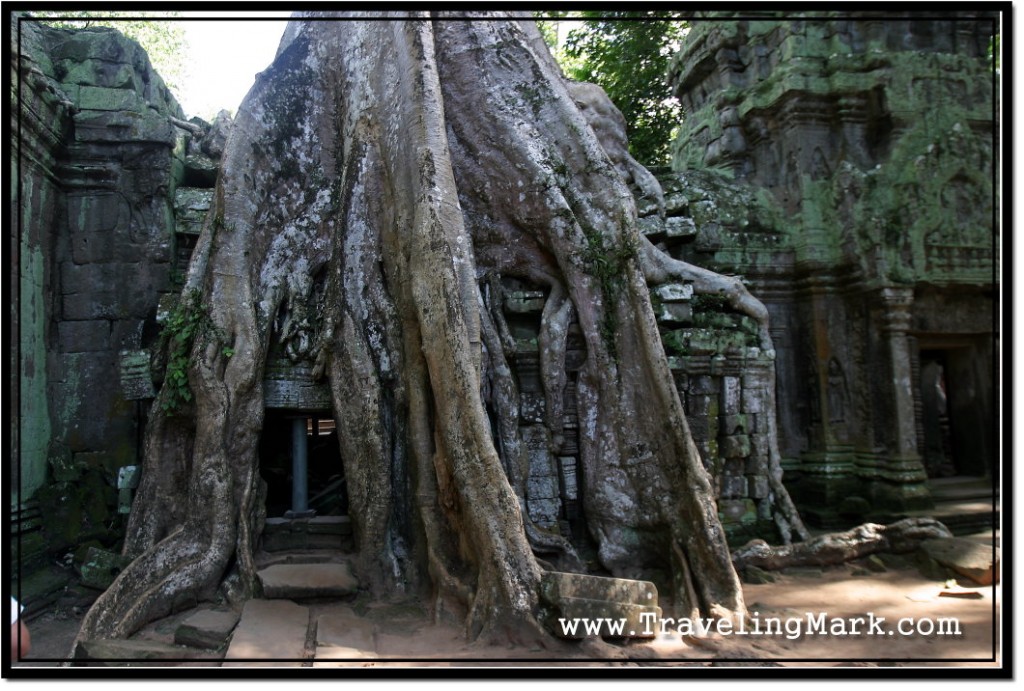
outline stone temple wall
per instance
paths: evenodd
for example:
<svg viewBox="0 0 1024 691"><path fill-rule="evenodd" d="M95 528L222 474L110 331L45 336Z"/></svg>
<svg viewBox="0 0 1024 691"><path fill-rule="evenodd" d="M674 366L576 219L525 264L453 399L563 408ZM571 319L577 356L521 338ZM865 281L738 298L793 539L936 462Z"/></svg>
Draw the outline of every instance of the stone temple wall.
<svg viewBox="0 0 1024 691"><path fill-rule="evenodd" d="M756 321L729 311L721 298L694 295L690 282L661 285L651 292L655 315L692 436L717 494L720 517L731 541L742 542L754 536L778 538L772 515L773 501L768 482L770 431L769 419L775 376L775 356L760 349ZM576 373L586 359L583 343L574 323L569 329L561 447L552 451L545 421L545 397L539 374L537 343L545 294L507 280L504 314L518 347L514 366L521 401L520 430L531 460L526 506L535 524L582 542L586 531L581 495L594 479L580 476L576 400ZM666 218L658 218L655 205L641 202L641 231L658 247L678 257L686 252L719 216L684 177L661 170L661 182L666 195Z"/></svg>
<svg viewBox="0 0 1024 691"><path fill-rule="evenodd" d="M205 132L197 125L182 122L183 113L140 47L116 30L101 28L67 32L16 15L11 27L12 131L19 135L10 160L12 199L17 206L9 237L18 268L9 279L13 308L12 365L16 374L15 411L9 428L17 480L11 487L12 519L20 531L13 555L23 569L59 562L79 565L88 546L112 546L121 536L124 514L117 485L122 468L137 464L149 392L132 395L133 379L123 363L156 340L158 303L180 291L181 251L187 251L187 234L175 234L175 195L197 178L189 146ZM58 578L42 569L21 585L30 591L49 589Z"/></svg>
<svg viewBox="0 0 1024 691"><path fill-rule="evenodd" d="M676 143L673 167L690 202L696 229L696 241L679 249L681 259L721 272L740 275L770 310L778 376L779 442L789 485L810 521L830 526L871 516L884 517L930 504L926 479L951 474L996 477L995 442L995 348L998 338L995 315L998 263L994 167L996 140L995 72L987 53L997 27L994 16L962 11L953 16L857 17L778 18L763 12L697 20L672 66L672 81L687 113Z"/></svg>

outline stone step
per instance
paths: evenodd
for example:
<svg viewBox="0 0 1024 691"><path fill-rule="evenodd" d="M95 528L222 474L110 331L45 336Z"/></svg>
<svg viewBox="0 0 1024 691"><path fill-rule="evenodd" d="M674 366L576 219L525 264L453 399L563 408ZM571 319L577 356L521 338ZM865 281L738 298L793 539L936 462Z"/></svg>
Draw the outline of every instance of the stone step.
<svg viewBox="0 0 1024 691"><path fill-rule="evenodd" d="M203 608L188 616L175 630L174 639L175 644L191 647L218 651L224 649L240 617L239 613L233 610L225 608Z"/></svg>
<svg viewBox="0 0 1024 691"><path fill-rule="evenodd" d="M266 600L254 599L246 602L224 657L223 667L256 666L292 666L306 659L306 643L310 617L308 608L286 600Z"/></svg>
<svg viewBox="0 0 1024 691"><path fill-rule="evenodd" d="M352 551L352 526L348 516L317 516L299 519L277 518L268 518L265 523L262 538L262 550L271 552L318 549L323 550Z"/></svg>
<svg viewBox="0 0 1024 691"><path fill-rule="evenodd" d="M339 663L376 658L376 626L372 621L358 616L350 609L346 608L335 612L321 615L317 620L315 661L314 666L333 666L332 663Z"/></svg>
<svg viewBox="0 0 1024 691"><path fill-rule="evenodd" d="M264 597L271 599L288 599L335 598L351 596L357 592L359 585L348 562L340 563L321 563L275 564L258 571L257 575L263 587Z"/></svg>

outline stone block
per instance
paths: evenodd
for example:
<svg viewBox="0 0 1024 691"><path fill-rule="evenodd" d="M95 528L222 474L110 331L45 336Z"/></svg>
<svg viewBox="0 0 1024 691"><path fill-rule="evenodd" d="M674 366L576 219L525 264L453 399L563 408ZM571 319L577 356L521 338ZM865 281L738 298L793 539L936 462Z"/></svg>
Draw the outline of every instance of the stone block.
<svg viewBox="0 0 1024 691"><path fill-rule="evenodd" d="M81 579L84 585L101 590L106 590L111 584L115 578L127 564L129 560L118 554L90 546L80 567Z"/></svg>
<svg viewBox="0 0 1024 691"><path fill-rule="evenodd" d="M681 238L696 238L697 230L694 220L692 218L680 216L670 217L665 219L664 228L665 235L670 238L678 239Z"/></svg>
<svg viewBox="0 0 1024 691"><path fill-rule="evenodd" d="M352 595L358 590L358 582L352 573L348 563L316 563L312 564L279 564L270 566L258 572L257 576L263 587L264 596L268 598L296 599L330 597L342 597Z"/></svg>
<svg viewBox="0 0 1024 691"><path fill-rule="evenodd" d="M549 614L545 619L545 623L556 636L568 639L578 639L592 637L617 638L655 638L660 630L658 622L661 618L662 608L609 601L603 601L573 598L563 598L559 603L557 611ZM568 629L563 623L570 623ZM577 624L573 629L572 623Z"/></svg>
<svg viewBox="0 0 1024 691"><path fill-rule="evenodd" d="M509 293L505 297L504 308L506 312L517 314L524 314L537 313L542 311L545 303L545 297L543 291L514 291Z"/></svg>
<svg viewBox="0 0 1024 691"><path fill-rule="evenodd" d="M131 666L134 662L155 661L186 661L207 660L211 661L219 659L219 655L213 652L200 650L149 640L96 639L77 641L73 658L77 664L99 664L105 666Z"/></svg>
<svg viewBox="0 0 1024 691"><path fill-rule="evenodd" d="M239 621L240 613L229 609L202 609L189 616L180 623L174 634L174 642L178 645L210 650L219 650L225 647L232 632Z"/></svg>
<svg viewBox="0 0 1024 691"><path fill-rule="evenodd" d="M768 497L770 490L770 486L768 478L764 475L752 475L747 477L747 481L749 496L754 499L764 499Z"/></svg>
<svg viewBox="0 0 1024 691"><path fill-rule="evenodd" d="M329 409L331 405L330 391L327 385L321 381L314 382L312 378L312 367L295 365L286 360L269 362L265 370L264 385L264 399L266 408L302 410Z"/></svg>
<svg viewBox="0 0 1024 691"><path fill-rule="evenodd" d="M656 620L661 616L656 587L650 582L558 572L544 572L541 577L540 596L546 610L545 623L555 635L565 638L580 638L592 636L619 637L653 637L657 632ZM576 622L580 626L574 631L563 628L561 619ZM594 627L586 630L583 621L589 621ZM622 621L622 629L614 628Z"/></svg>
<svg viewBox="0 0 1024 691"><path fill-rule="evenodd" d="M578 496L577 459L571 456L561 456L557 458L560 471L565 495L568 500L575 500Z"/></svg>
<svg viewBox="0 0 1024 691"><path fill-rule="evenodd" d="M239 666L252 666L254 661L279 660L300 660L304 658L306 636L309 626L309 608L284 600L270 600L250 599L244 606L241 617L224 657L224 667Z"/></svg>
<svg viewBox="0 0 1024 691"><path fill-rule="evenodd" d="M130 65L120 62L110 62L102 60L87 59L82 61L70 60L61 60L58 68L64 73L61 79L62 85L77 85L108 88L113 89L135 89L135 72Z"/></svg>
<svg viewBox="0 0 1024 691"><path fill-rule="evenodd" d="M693 314L691 305L688 303L671 303L663 302L656 306L655 314L656 320L660 323L665 323L686 324L691 322Z"/></svg>
<svg viewBox="0 0 1024 691"><path fill-rule="evenodd" d="M749 426L749 421L747 416L743 414L727 414L720 417L721 423L720 428L726 435L744 435L748 434L752 431Z"/></svg>
<svg viewBox="0 0 1024 691"><path fill-rule="evenodd" d="M375 641L376 627L372 620L357 616L351 609L345 608L340 611L321 615L318 619L316 635L316 642L318 647L338 647L352 649L365 653L373 653L375 649ZM318 650L317 657L321 655Z"/></svg>
<svg viewBox="0 0 1024 691"><path fill-rule="evenodd" d="M748 496L747 480L745 476L735 475L723 475L720 479L720 495L724 498L740 498Z"/></svg>
<svg viewBox="0 0 1024 691"><path fill-rule="evenodd" d="M542 394L531 392L523 392L520 396L520 416L523 423L543 423L546 409L546 403Z"/></svg>
<svg viewBox="0 0 1024 691"><path fill-rule="evenodd" d="M707 416L701 415L687 415L687 421L691 434L695 440L705 440L717 434L717 429L712 433L710 427L711 421Z"/></svg>
<svg viewBox="0 0 1024 691"><path fill-rule="evenodd" d="M350 516L316 516L305 521L309 533L314 535L319 534L329 535L348 536L352 536L352 528Z"/></svg>
<svg viewBox="0 0 1024 691"><path fill-rule="evenodd" d="M717 378L707 375L699 375L690 377L690 392L694 394L714 394L716 397L719 392L719 386Z"/></svg>
<svg viewBox="0 0 1024 691"><path fill-rule="evenodd" d="M723 523L733 524L740 523L752 523L757 521L757 507L753 501L749 499L723 499L718 502L719 506L719 513Z"/></svg>
<svg viewBox="0 0 1024 691"><path fill-rule="evenodd" d="M140 112L147 107L141 102L138 94L133 89L119 89L91 86L82 86L79 93L78 107L82 110L115 111L127 111Z"/></svg>
<svg viewBox="0 0 1024 691"><path fill-rule="evenodd" d="M651 582L563 572L545 571L541 575L540 593L541 599L550 604L556 604L566 598L605 601L613 601L650 606L658 606L658 592L656 586Z"/></svg>
<svg viewBox="0 0 1024 691"><path fill-rule="evenodd" d="M702 395L699 394L687 396L687 412L688 416L702 416L706 417L717 418L718 408L718 397L713 395Z"/></svg>
<svg viewBox="0 0 1024 691"><path fill-rule="evenodd" d="M991 585L995 580L998 567L998 559L995 548L990 544L985 544L964 538L953 537L929 540L921 542L921 550L930 558L939 564L948 568L960 575L964 576L981 585Z"/></svg>
<svg viewBox="0 0 1024 691"><path fill-rule="evenodd" d="M191 185L204 185L215 186L218 169L218 164L206 155L197 155L193 154L186 157L184 163L184 170L186 182Z"/></svg>
<svg viewBox="0 0 1024 691"><path fill-rule="evenodd" d="M722 413L727 414L739 413L741 408L741 399L742 391L740 378L732 376L724 376L721 383L722 401Z"/></svg>
<svg viewBox="0 0 1024 691"><path fill-rule="evenodd" d="M66 353L103 351L109 349L110 331L110 321L102 320L70 321L62 321L58 325L59 348Z"/></svg>
<svg viewBox="0 0 1024 691"><path fill-rule="evenodd" d="M679 302L688 302L692 299L693 293L692 283L668 283L660 285L653 289L654 295L664 302L674 303Z"/></svg>
<svg viewBox="0 0 1024 691"><path fill-rule="evenodd" d="M661 236L664 232L665 228L665 223L658 215L649 215L638 219L638 229L646 236L653 238Z"/></svg>
<svg viewBox="0 0 1024 691"><path fill-rule="evenodd" d="M690 202L686 194L678 192L674 192L665 195L665 203L666 213L669 214L669 219L677 217L688 218L692 223L692 219L685 215L689 209Z"/></svg>
<svg viewBox="0 0 1024 691"><path fill-rule="evenodd" d="M76 143L81 144L101 143L106 144L119 144L125 141L133 125L133 113L122 111L106 111L84 110L76 113L73 118L75 125L74 134ZM95 171L86 169L79 174L93 175Z"/></svg>
<svg viewBox="0 0 1024 691"><path fill-rule="evenodd" d="M156 393L152 378L151 357L149 350L120 351L120 382L122 392L126 400L142 400L154 398Z"/></svg>
<svg viewBox="0 0 1024 691"><path fill-rule="evenodd" d="M767 453L762 453L755 442L758 436L751 436L752 445L751 454L744 459L744 474L753 476L760 475L767 475L769 466L769 457Z"/></svg>
<svg viewBox="0 0 1024 691"><path fill-rule="evenodd" d="M741 412L746 413L761 413L768 409L767 394L763 389L753 389L745 387L742 394Z"/></svg>
<svg viewBox="0 0 1024 691"><path fill-rule="evenodd" d="M719 453L722 457L731 459L748 457L751 452L750 436L746 435L731 435L720 438L719 449Z"/></svg>

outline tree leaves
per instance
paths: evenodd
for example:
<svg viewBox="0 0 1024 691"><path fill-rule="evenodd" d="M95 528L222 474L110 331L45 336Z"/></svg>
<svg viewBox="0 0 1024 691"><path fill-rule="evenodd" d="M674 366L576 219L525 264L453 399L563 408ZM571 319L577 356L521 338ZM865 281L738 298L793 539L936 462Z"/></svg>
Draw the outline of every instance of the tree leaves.
<svg viewBox="0 0 1024 691"><path fill-rule="evenodd" d="M596 83L602 87L626 119L631 155L646 166L664 165L670 161L670 144L682 113L679 103L672 95L666 77L669 60L677 49L687 27L679 12L627 11L585 11L560 14L562 19L582 19L583 23L570 31L563 47L556 54L563 69L571 79Z"/></svg>

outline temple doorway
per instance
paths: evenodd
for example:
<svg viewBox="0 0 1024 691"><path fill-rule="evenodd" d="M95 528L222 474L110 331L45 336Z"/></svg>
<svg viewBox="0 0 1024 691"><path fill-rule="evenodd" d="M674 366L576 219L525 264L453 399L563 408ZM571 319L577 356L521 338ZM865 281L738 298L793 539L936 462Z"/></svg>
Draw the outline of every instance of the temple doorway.
<svg viewBox="0 0 1024 691"><path fill-rule="evenodd" d="M970 347L937 347L921 349L919 353L919 432L920 452L930 479L956 476L979 477L991 477L994 472L991 441L991 420L986 419L987 407L982 400L987 389L980 377L984 373L974 349Z"/></svg>
<svg viewBox="0 0 1024 691"><path fill-rule="evenodd" d="M347 491L335 423L328 410L307 411L273 410L267 409L260 444L260 472L267 485L267 518L283 517L340 516L347 515L348 508Z"/></svg>

